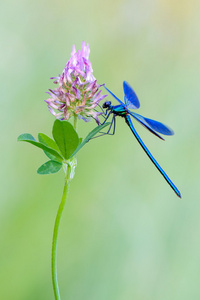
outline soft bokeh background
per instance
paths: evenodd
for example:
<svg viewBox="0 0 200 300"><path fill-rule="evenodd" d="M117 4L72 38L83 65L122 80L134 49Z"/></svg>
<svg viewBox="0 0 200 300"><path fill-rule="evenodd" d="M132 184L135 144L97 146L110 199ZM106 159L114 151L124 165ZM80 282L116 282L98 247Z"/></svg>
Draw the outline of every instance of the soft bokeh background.
<svg viewBox="0 0 200 300"><path fill-rule="evenodd" d="M140 114L169 124L176 134L162 142L143 128L135 124L140 135L166 172L182 192L182 201L176 196L137 143L122 119L118 119L116 136L93 140L78 154L78 165L60 227L58 250L58 274L62 299L75 300L91 299L96 300L177 300L200 299L199 279L200 275L200 195L199 187L200 111L200 57L200 4L199 0L185 0L181 1L163 0L41 1L9 0L1 3L0 16L1 45L0 49L1 81L1 149L0 254L0 299L31 300L53 299L50 269L51 245L53 226L63 187L63 172L50 176L38 176L35 171L46 159L43 152L28 144L16 142L17 136L26 131L36 136L39 131L50 135L54 118L50 115L44 102L47 89L54 87L49 78L60 73L69 58L73 43L80 50L82 40L89 42L91 50L90 60L99 83L105 83L119 97L123 98L122 81L126 80L133 86L139 97L141 104ZM96 125L79 122L79 134L84 136Z"/></svg>

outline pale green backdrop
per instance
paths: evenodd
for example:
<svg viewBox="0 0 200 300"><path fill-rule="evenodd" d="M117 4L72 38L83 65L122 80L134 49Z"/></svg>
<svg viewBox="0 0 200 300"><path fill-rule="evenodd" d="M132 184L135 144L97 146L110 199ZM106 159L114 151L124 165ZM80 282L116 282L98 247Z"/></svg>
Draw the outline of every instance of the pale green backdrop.
<svg viewBox="0 0 200 300"><path fill-rule="evenodd" d="M78 164L61 224L58 248L58 275L62 300L200 300L200 161L199 157L200 147L200 2L196 0L174 1L170 0L50 1L21 1L9 0L1 3L0 15L1 99L1 168L0 235L0 299L11 300L52 300L53 296L50 272L51 243L53 226L63 187L63 173L40 177L35 171L46 159L43 152L28 144L16 142L17 136L26 131L36 136L39 131L50 135L54 117L49 114L44 100L47 96L46 91L54 86L48 78L60 74L70 56L73 43L79 50L83 39L90 44L91 52L90 59L93 65L94 75L100 83L104 83L123 100L122 81L126 80L133 86L141 102L140 114L164 122L174 129L175 137L168 137L164 143L139 125L135 124L139 134L164 169L181 191L183 198L179 200L145 154L122 119L117 120L116 136L96 139L87 144L78 155ZM94 121L89 124L82 121L79 125L79 134L85 136L95 125Z"/></svg>

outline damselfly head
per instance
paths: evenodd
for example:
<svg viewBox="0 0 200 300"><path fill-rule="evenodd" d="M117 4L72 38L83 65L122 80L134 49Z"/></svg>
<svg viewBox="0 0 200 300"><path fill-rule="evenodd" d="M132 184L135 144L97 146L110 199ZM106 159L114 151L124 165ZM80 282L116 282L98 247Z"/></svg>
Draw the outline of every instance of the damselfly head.
<svg viewBox="0 0 200 300"><path fill-rule="evenodd" d="M109 108L110 108L111 104L111 101L106 101L102 106L104 109Z"/></svg>

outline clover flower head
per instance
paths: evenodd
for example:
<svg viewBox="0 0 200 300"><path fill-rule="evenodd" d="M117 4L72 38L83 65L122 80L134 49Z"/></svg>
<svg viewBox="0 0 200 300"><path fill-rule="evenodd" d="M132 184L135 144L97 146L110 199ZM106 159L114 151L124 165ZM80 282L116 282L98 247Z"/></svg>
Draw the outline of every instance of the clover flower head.
<svg viewBox="0 0 200 300"><path fill-rule="evenodd" d="M44 101L48 104L49 111L57 118L63 120L67 120L73 116L77 116L85 121L89 121L91 117L95 119L98 125L99 123L98 115L103 113L95 111L96 106L98 105L100 101L106 97L106 95L101 95L101 90L98 89L102 86L98 84L97 85L97 81L93 75L93 71L91 62L89 61L89 57L90 51L89 44L86 45L84 41L83 41L81 50L76 51L74 44L72 48L71 57L67 63L64 69L62 74L57 77L52 77L54 84L58 84L58 87L53 90L49 88L49 92L47 92L51 97Z"/></svg>

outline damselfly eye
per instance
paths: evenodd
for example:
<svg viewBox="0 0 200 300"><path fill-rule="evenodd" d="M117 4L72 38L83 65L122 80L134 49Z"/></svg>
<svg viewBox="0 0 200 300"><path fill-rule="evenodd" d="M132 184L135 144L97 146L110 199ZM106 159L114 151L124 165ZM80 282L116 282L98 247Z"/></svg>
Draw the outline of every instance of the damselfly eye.
<svg viewBox="0 0 200 300"><path fill-rule="evenodd" d="M106 101L102 106L103 108L107 108L110 107L111 103L111 101Z"/></svg>

